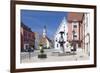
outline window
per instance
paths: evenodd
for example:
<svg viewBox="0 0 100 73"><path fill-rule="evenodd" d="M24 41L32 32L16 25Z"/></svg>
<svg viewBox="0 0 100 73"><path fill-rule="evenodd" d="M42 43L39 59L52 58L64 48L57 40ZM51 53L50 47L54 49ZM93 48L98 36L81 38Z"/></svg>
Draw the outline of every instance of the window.
<svg viewBox="0 0 100 73"><path fill-rule="evenodd" d="M56 37L56 41L57 43L57 39Z"/></svg>
<svg viewBox="0 0 100 73"><path fill-rule="evenodd" d="M58 48L58 43L57 46Z"/></svg>
<svg viewBox="0 0 100 73"><path fill-rule="evenodd" d="M77 40L77 34L76 31L73 35L73 39Z"/></svg>
<svg viewBox="0 0 100 73"><path fill-rule="evenodd" d="M31 38L31 33L30 34L29 32L28 37Z"/></svg>
<svg viewBox="0 0 100 73"><path fill-rule="evenodd" d="M27 37L27 32L24 32L24 37Z"/></svg>
<svg viewBox="0 0 100 73"><path fill-rule="evenodd" d="M74 28L77 28L77 25L73 25Z"/></svg>
<svg viewBox="0 0 100 73"><path fill-rule="evenodd" d="M77 37L77 35L74 35L74 37Z"/></svg>

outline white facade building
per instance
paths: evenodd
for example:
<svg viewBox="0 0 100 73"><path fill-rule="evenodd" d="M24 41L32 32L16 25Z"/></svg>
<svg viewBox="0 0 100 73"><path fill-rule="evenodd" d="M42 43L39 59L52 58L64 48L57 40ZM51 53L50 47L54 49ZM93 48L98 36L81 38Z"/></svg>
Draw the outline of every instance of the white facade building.
<svg viewBox="0 0 100 73"><path fill-rule="evenodd" d="M89 13L85 13L85 51L88 55L90 51L90 17L89 19L90 15Z"/></svg>
<svg viewBox="0 0 100 73"><path fill-rule="evenodd" d="M70 51L67 47L67 42L68 44L67 39L67 30L68 32L67 27L67 22L65 17L64 17L56 32L54 36L54 48L56 52L60 52L61 54L62 50L60 46L59 40L61 36L60 32L64 31L62 32L64 32L63 37L65 42L64 45L64 49L66 53L66 51Z"/></svg>

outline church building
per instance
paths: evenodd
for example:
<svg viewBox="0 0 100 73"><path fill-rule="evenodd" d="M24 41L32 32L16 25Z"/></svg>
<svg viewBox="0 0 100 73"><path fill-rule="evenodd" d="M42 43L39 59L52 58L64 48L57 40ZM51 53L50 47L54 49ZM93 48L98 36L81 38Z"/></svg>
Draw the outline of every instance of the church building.
<svg viewBox="0 0 100 73"><path fill-rule="evenodd" d="M41 35L39 45L41 45L46 49L48 49L52 47L52 42L47 36L47 31L46 26L44 26L42 36Z"/></svg>

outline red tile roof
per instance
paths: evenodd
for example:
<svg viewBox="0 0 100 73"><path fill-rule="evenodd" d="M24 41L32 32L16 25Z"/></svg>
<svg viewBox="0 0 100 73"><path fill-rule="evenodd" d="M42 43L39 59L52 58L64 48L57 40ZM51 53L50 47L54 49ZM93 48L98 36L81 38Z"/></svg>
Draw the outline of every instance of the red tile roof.
<svg viewBox="0 0 100 73"><path fill-rule="evenodd" d="M67 18L68 21L81 21L83 16L83 13L73 12L69 12Z"/></svg>

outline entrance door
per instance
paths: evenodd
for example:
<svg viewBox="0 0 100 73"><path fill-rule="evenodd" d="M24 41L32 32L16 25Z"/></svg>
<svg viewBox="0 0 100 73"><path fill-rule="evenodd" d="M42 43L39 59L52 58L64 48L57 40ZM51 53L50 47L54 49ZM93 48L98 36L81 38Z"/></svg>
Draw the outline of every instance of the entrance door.
<svg viewBox="0 0 100 73"><path fill-rule="evenodd" d="M24 44L24 50L28 50L29 46L29 44Z"/></svg>

